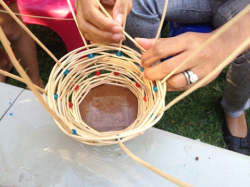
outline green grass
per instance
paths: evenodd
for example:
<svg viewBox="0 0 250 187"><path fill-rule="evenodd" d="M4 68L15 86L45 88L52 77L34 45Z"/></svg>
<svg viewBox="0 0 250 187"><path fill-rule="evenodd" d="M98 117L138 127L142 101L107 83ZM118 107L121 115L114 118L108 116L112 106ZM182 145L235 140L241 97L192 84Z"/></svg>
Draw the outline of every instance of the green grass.
<svg viewBox="0 0 250 187"><path fill-rule="evenodd" d="M226 74L226 70L224 70L215 81L214 81L207 86L199 89L187 97L165 112L162 118L155 127L186 137L194 139L199 139L204 142L220 147L225 148L222 135L223 114L220 108L220 99L222 95L224 87L224 82ZM31 30L53 54L59 59L67 53L66 48L60 37L52 31L46 28L38 26L29 26ZM55 63L39 46L37 46L40 74L45 84L47 83L49 75ZM166 96L166 103L168 103L180 94L180 92L168 92ZM6 83L22 87L26 87L24 84L20 84L19 82L9 78ZM247 112L247 116L249 116L249 112Z"/></svg>
<svg viewBox="0 0 250 187"><path fill-rule="evenodd" d="M222 112L219 104L222 93L225 73L222 73L220 77L215 81L206 87L199 89L166 111L160 122L155 126L161 129L194 139L199 139L204 142L221 147L226 147L223 141L221 128L223 123ZM174 92L176 93L168 92L166 98L166 104L172 100L181 93Z"/></svg>

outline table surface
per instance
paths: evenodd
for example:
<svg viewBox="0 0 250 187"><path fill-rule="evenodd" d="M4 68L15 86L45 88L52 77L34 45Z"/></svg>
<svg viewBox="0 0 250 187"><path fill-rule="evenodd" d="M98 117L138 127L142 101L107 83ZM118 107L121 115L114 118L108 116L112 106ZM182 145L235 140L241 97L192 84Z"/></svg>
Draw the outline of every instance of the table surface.
<svg viewBox="0 0 250 187"><path fill-rule="evenodd" d="M104 146L92 146L83 144L74 140L62 133L55 123L53 119L45 110L30 91L5 84L0 82L0 184L1 187L10 186L27 187L72 186L77 187L88 186L95 187L99 186L110 187L121 186L131 187L176 186L132 160L118 145ZM250 157L236 153L171 133L154 128L151 128L142 135L134 139L124 143L127 148L138 157L167 173L194 186L211 187L250 186Z"/></svg>

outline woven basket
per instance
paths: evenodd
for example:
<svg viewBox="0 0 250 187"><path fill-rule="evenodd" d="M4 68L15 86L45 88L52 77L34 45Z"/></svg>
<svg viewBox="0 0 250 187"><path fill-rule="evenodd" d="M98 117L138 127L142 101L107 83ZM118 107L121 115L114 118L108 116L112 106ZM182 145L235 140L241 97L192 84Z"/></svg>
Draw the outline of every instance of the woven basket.
<svg viewBox="0 0 250 187"><path fill-rule="evenodd" d="M118 48L118 45L107 45L93 44L79 48L67 54L59 60L60 65L56 64L51 72L48 83L45 89L48 94L43 94L44 98L49 106L68 127L72 129L72 133L68 133L57 120L56 122L60 129L66 134L71 136L76 140L86 144L99 145L105 145L116 144L118 137L124 141L129 140L141 134L147 129L155 124L162 117L163 113L158 112L163 109L165 104L166 83L161 84L159 80L154 82L141 78L141 73L144 69L139 66L141 55L135 51L125 46ZM138 114L136 119L130 126L123 130L119 131L99 132L89 126L82 119L79 109L79 105L91 89L103 84L109 84L127 88L138 98ZM88 46L91 49L85 50ZM116 51L113 53L109 51ZM69 101L70 97L72 101Z"/></svg>

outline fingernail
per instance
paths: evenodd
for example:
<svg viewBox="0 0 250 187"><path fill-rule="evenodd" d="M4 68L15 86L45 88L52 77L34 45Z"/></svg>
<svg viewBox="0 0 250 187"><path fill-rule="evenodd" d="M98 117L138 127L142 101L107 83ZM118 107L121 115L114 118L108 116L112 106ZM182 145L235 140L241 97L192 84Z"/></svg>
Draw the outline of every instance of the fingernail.
<svg viewBox="0 0 250 187"><path fill-rule="evenodd" d="M120 33L122 31L122 27L120 26L113 26L112 31L115 33Z"/></svg>
<svg viewBox="0 0 250 187"><path fill-rule="evenodd" d="M112 38L114 40L118 40L122 39L123 35L121 34L114 34Z"/></svg>
<svg viewBox="0 0 250 187"><path fill-rule="evenodd" d="M121 13L118 13L115 18L114 20L120 24L121 26L123 21L123 16L125 16Z"/></svg>

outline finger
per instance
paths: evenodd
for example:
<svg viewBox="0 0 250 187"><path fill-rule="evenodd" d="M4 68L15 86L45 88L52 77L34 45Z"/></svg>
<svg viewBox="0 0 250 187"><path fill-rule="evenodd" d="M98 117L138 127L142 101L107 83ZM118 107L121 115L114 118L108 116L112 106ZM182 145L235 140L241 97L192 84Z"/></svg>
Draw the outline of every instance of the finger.
<svg viewBox="0 0 250 187"><path fill-rule="evenodd" d="M210 76L208 75L212 72L208 71L202 71L204 70L203 66L199 67L195 67L191 69L192 72L198 76L198 81L192 84L189 84L188 86L188 82L186 76L182 73L184 72L176 74L170 77L167 81L168 88L166 89L169 91L177 91L186 90L188 89L199 82L201 80L208 76L210 77L204 82L200 85L199 84L199 88L205 86L214 80L220 73L220 72L212 76Z"/></svg>
<svg viewBox="0 0 250 187"><path fill-rule="evenodd" d="M168 87L171 88L173 90L184 90L189 88L193 85L197 83L199 80L203 79L206 75L201 71L200 67L195 67L189 70L194 74L198 77L198 80L196 82L192 82L190 73L187 73L187 77L185 76L183 72L175 74L172 76L167 80L167 84L171 86ZM208 84L208 82L206 82L203 86L206 84ZM213 80L212 78L211 81Z"/></svg>
<svg viewBox="0 0 250 187"><path fill-rule="evenodd" d="M174 88L170 86L167 86L167 91L182 91L186 90L193 85L188 85L190 86L187 86L183 88Z"/></svg>
<svg viewBox="0 0 250 187"><path fill-rule="evenodd" d="M154 43L154 39L140 38L135 38L135 41L141 46L145 49L147 50L151 48L152 47Z"/></svg>
<svg viewBox="0 0 250 187"><path fill-rule="evenodd" d="M150 66L159 60L162 59L172 56L176 55L183 52L187 47L186 41L177 37L171 37L173 38L158 39L156 43L144 53L143 53L141 62L142 64L141 65L146 68Z"/></svg>
<svg viewBox="0 0 250 187"><path fill-rule="evenodd" d="M110 18L106 17L102 12L101 13L98 6L98 9L96 8L91 9L85 12L84 15L84 16L86 20L87 21L94 25L98 28L102 30L107 31L114 33L121 33L122 29L121 25L120 25L115 21Z"/></svg>
<svg viewBox="0 0 250 187"><path fill-rule="evenodd" d="M188 81L184 74L185 73L177 73L179 74L175 74L168 79L167 82L170 86L170 88L178 90L182 90L184 87L188 86Z"/></svg>
<svg viewBox="0 0 250 187"><path fill-rule="evenodd" d="M143 75L144 77L145 78L149 80L159 80L164 78L183 62L187 57L188 54L185 52L183 53L178 55L164 61L160 63L158 63L152 66L150 66L144 69ZM187 64L182 67L175 73L179 73L187 69L191 69L192 68L191 64Z"/></svg>
<svg viewBox="0 0 250 187"><path fill-rule="evenodd" d="M88 22L101 30L103 30L107 32L116 33L121 33L122 29L122 28L118 23L111 19L105 16L99 9L99 5L94 1L81 1L79 2L78 2L76 7L77 9L77 19L81 29L83 29L85 26L87 30L88 28L83 24L83 20L85 20L85 22Z"/></svg>
<svg viewBox="0 0 250 187"><path fill-rule="evenodd" d="M114 43L118 43L123 37L124 36L120 33L113 33L101 30L94 25L90 23L83 19L79 25L79 27L81 31L84 35L85 37L87 34L88 38L86 38L86 39L105 44Z"/></svg>
<svg viewBox="0 0 250 187"><path fill-rule="evenodd" d="M121 34L113 34L108 32L102 31L98 29L94 28L90 28L90 31L92 31L87 33L89 34L87 34L89 38L89 40L91 40L98 43L106 44L115 43L119 43L122 38L123 40L123 35Z"/></svg>
<svg viewBox="0 0 250 187"><path fill-rule="evenodd" d="M124 20L124 15L125 3L128 3L127 10L126 16L127 15L128 15L132 7L132 0L128 0L128 2L125 1L127 0L117 0L114 6L113 11L113 18L119 25L123 25L122 24Z"/></svg>
<svg viewBox="0 0 250 187"><path fill-rule="evenodd" d="M185 87L176 88L169 86L167 87L167 91L184 91L189 89L197 83L193 83L195 84L186 85ZM206 84L203 85L203 86L199 86L199 88L205 86Z"/></svg>
<svg viewBox="0 0 250 187"><path fill-rule="evenodd" d="M196 83L187 85L187 80L183 80L185 79L185 77L183 73L179 73L177 74L176 74L172 76L167 81L167 91L183 91L188 89L194 85L196 84ZM185 82L186 83L185 85L183 83ZM183 87L180 85L184 85L184 86Z"/></svg>
<svg viewBox="0 0 250 187"><path fill-rule="evenodd" d="M89 41L91 41L91 37L87 34L84 34L84 38Z"/></svg>

